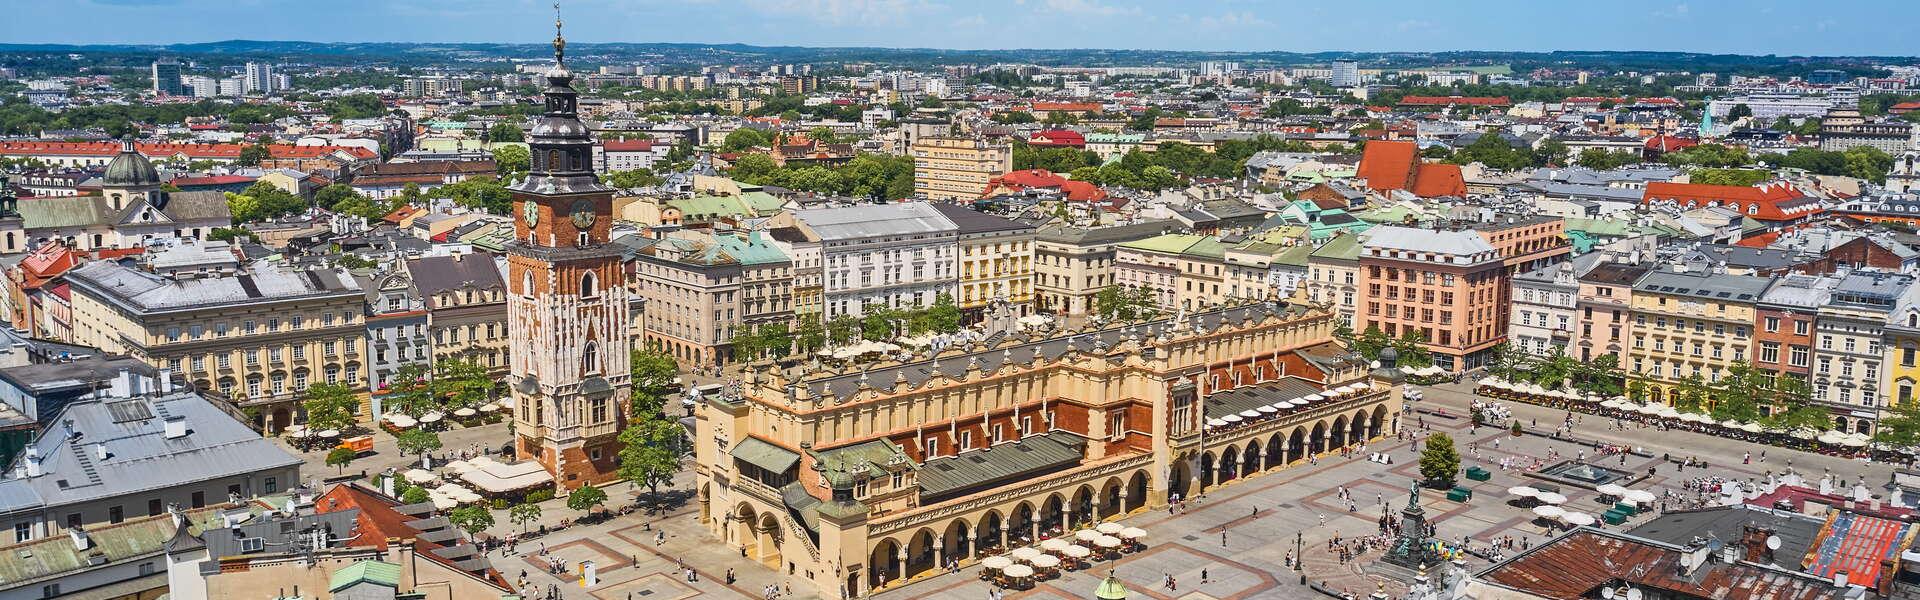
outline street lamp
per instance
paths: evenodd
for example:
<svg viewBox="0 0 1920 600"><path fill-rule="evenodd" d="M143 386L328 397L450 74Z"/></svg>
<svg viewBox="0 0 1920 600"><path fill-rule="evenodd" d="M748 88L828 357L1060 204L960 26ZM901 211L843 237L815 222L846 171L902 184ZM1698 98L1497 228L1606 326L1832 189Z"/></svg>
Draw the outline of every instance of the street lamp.
<svg viewBox="0 0 1920 600"><path fill-rule="evenodd" d="M1296 532L1296 549L1293 567L1296 572L1303 572L1302 564L1304 559L1303 548L1303 532Z"/></svg>

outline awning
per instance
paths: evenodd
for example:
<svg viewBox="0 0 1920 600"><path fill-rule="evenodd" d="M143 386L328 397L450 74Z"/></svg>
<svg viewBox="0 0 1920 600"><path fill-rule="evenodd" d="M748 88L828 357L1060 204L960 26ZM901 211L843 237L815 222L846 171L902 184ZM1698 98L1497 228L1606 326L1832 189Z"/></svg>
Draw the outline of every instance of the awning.
<svg viewBox="0 0 1920 600"><path fill-rule="evenodd" d="M736 459L758 467L772 473L784 473L791 469L798 463L800 456L796 453L753 437L747 437L732 450L732 454Z"/></svg>

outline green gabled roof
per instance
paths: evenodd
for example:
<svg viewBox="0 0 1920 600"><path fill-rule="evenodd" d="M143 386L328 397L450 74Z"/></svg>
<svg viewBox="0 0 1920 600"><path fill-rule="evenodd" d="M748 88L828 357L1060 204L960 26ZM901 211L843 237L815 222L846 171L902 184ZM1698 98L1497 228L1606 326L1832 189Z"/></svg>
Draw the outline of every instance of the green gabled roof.
<svg viewBox="0 0 1920 600"><path fill-rule="evenodd" d="M741 264L747 266L790 262L789 258L777 247L767 242L757 232L753 232L748 239L744 240L734 235L720 234L714 236L715 244Z"/></svg>
<svg viewBox="0 0 1920 600"><path fill-rule="evenodd" d="M1196 256L1206 258L1222 258L1227 247L1216 238L1212 236L1204 236L1189 247L1181 254L1191 256Z"/></svg>
<svg viewBox="0 0 1920 600"><path fill-rule="evenodd" d="M1623 237L1631 234L1631 227L1629 223L1613 219L1594 219L1571 217L1565 219L1565 229L1570 233L1579 232L1598 237Z"/></svg>
<svg viewBox="0 0 1920 600"><path fill-rule="evenodd" d="M799 461L799 454L765 441L752 437L747 437L734 447L731 453L734 458L773 473L784 473L793 468Z"/></svg>
<svg viewBox="0 0 1920 600"><path fill-rule="evenodd" d="M701 221L730 215L760 216L753 207L741 198L732 196L709 196L703 195L690 198L667 200L666 205L679 209L687 220Z"/></svg>
<svg viewBox="0 0 1920 600"><path fill-rule="evenodd" d="M1362 220L1374 223L1400 223L1405 221L1407 217L1415 216L1415 212L1411 209L1401 206L1393 206L1370 209L1353 214L1353 216Z"/></svg>
<svg viewBox="0 0 1920 600"><path fill-rule="evenodd" d="M397 588L401 573L399 565L377 560L363 560L351 564L334 572L329 579L329 591L336 594L346 588L363 582Z"/></svg>
<svg viewBox="0 0 1920 600"><path fill-rule="evenodd" d="M756 191L744 191L740 197L742 202L756 212L755 216L765 216L779 211L785 205L784 201L767 192L755 190Z"/></svg>
<svg viewBox="0 0 1920 600"><path fill-rule="evenodd" d="M1312 252L1309 257L1334 260L1357 260L1363 248L1358 239L1357 235L1347 234L1336 236Z"/></svg>
<svg viewBox="0 0 1920 600"><path fill-rule="evenodd" d="M1274 264L1280 264L1303 267L1307 265L1308 259L1315 249L1312 245L1301 244L1293 246L1275 256L1273 260Z"/></svg>
<svg viewBox="0 0 1920 600"><path fill-rule="evenodd" d="M878 477L888 472L888 465L897 465L902 468L913 468L918 466L899 446L885 439L881 439L830 449L810 452L816 465L822 465L831 478L837 473L849 475L864 473L870 477Z"/></svg>
<svg viewBox="0 0 1920 600"><path fill-rule="evenodd" d="M1177 254L1185 252L1192 246L1207 236L1188 234L1164 234L1154 237L1122 243L1118 246L1132 249L1173 254Z"/></svg>

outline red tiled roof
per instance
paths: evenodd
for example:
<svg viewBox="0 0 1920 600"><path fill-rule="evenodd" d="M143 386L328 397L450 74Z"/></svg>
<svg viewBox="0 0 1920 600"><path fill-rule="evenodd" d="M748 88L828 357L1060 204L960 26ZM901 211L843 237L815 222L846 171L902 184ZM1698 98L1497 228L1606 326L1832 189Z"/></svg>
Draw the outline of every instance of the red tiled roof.
<svg viewBox="0 0 1920 600"><path fill-rule="evenodd" d="M116 142L74 142L6 141L0 143L0 154L28 156L60 155L65 156L113 156L120 152L120 144ZM196 159L237 159L247 144L205 144L139 143L135 145L139 152L150 157L163 157L183 155ZM379 154L364 148L340 146L299 146L283 144L271 144L268 148L273 158L314 158L336 151L343 151L359 159L375 159Z"/></svg>
<svg viewBox="0 0 1920 600"><path fill-rule="evenodd" d="M1795 579L1781 572L1742 561L1730 563L1714 561L1691 576L1681 575L1682 552L1636 538L1608 532L1582 529L1545 543L1480 574L1481 579L1495 584L1521 590L1538 597L1566 600L1586 599L1596 588L1624 581L1636 587L1675 592L1680 596L1732 600L1792 600L1839 599L1847 596L1847 590L1813 578Z"/></svg>
<svg viewBox="0 0 1920 600"><path fill-rule="evenodd" d="M316 511L323 514L358 508L355 537L347 542L348 546L376 548L383 551L388 549L387 538L414 539L415 558L425 558L442 564L455 571L465 571L452 560L440 556L431 551L444 547L440 544L417 538L420 531L405 524L412 518L395 510L397 503L373 492L342 483L331 488L315 502ZM512 590L511 584L497 568L489 567L483 574L488 581L504 590Z"/></svg>
<svg viewBox="0 0 1920 600"><path fill-rule="evenodd" d="M1705 207L1712 205L1731 207L1744 215L1763 221L1793 221L1809 218L1822 212L1818 201L1805 196L1792 186L1785 183L1771 183L1754 186L1738 186L1649 182L1643 194L1643 205L1658 202L1672 202L1682 207Z"/></svg>
<svg viewBox="0 0 1920 600"><path fill-rule="evenodd" d="M1043 169L1030 169L1006 173L991 180L982 196L988 198L1004 194L1018 193L1027 189L1059 189L1064 193L1069 201L1090 202L1103 200L1108 197L1105 190L1089 182L1072 180Z"/></svg>
<svg viewBox="0 0 1920 600"><path fill-rule="evenodd" d="M1920 101L1912 101L1908 102L1903 102L1895 104L1889 107L1889 112L1903 112L1920 110Z"/></svg>
<svg viewBox="0 0 1920 600"><path fill-rule="evenodd" d="M1648 139L1645 144L1646 149L1664 152L1676 151L1682 149L1699 145L1701 140L1695 138L1691 138L1668 135L1657 135Z"/></svg>
<svg viewBox="0 0 1920 600"><path fill-rule="evenodd" d="M1034 133L1030 137L1028 143L1035 146L1053 146L1084 147L1086 143L1084 136L1078 132L1070 130L1047 130Z"/></svg>
<svg viewBox="0 0 1920 600"><path fill-rule="evenodd" d="M1465 105L1488 106L1507 106L1512 104L1507 96L1493 97L1437 96L1406 96L1401 99L1400 104L1410 106L1442 106Z"/></svg>
<svg viewBox="0 0 1920 600"><path fill-rule="evenodd" d="M603 142L603 149L607 152L651 152L655 143L653 140L607 140Z"/></svg>
<svg viewBox="0 0 1920 600"><path fill-rule="evenodd" d="M1467 192L1462 172L1459 165L1439 163L1426 163L1418 166L1411 192L1417 196L1425 198L1444 197L1442 196L1464 197Z"/></svg>
<svg viewBox="0 0 1920 600"><path fill-rule="evenodd" d="M1373 141L1366 144L1355 176L1366 179L1370 189L1381 192L1408 188L1414 173L1413 165L1418 159L1418 149L1415 143L1407 141Z"/></svg>

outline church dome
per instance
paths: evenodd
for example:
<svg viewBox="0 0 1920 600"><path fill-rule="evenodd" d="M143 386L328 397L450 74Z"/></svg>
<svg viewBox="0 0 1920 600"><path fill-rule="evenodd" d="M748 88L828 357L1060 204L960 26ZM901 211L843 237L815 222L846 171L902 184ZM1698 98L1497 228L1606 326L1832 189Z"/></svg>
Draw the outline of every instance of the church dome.
<svg viewBox="0 0 1920 600"><path fill-rule="evenodd" d="M103 179L104 185L129 187L140 186L157 186L161 184L158 172L150 160L135 150L133 142L129 139L122 141L122 148L120 153L108 163Z"/></svg>

